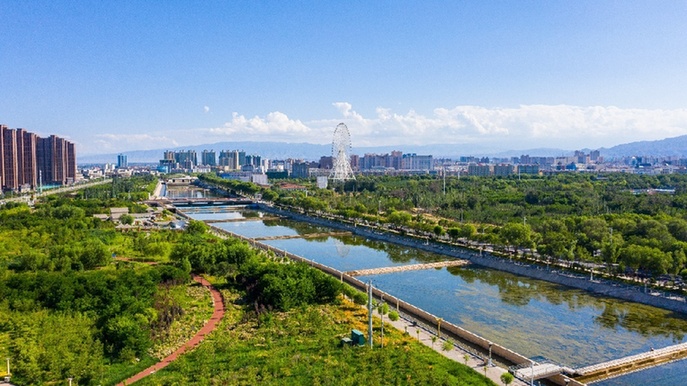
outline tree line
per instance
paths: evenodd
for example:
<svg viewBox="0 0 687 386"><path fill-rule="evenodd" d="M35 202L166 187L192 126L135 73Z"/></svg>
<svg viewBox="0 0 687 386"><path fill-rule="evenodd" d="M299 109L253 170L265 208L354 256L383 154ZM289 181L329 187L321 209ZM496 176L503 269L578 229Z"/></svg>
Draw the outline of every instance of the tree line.
<svg viewBox="0 0 687 386"><path fill-rule="evenodd" d="M399 229L406 229L439 238L489 243L503 249L509 248L518 252L526 251L537 257L576 262L605 263L611 273L633 273L654 277L670 274L687 276L687 175L677 174L651 176L647 175L619 173L602 174L564 173L548 176L470 177L402 176L362 176L344 183L334 184L327 189L316 189L313 180L298 181L308 188L307 192L280 190L277 186L271 189L270 197L278 204L299 210L330 213L341 218L371 223L380 222ZM656 192L664 188L668 192Z"/></svg>

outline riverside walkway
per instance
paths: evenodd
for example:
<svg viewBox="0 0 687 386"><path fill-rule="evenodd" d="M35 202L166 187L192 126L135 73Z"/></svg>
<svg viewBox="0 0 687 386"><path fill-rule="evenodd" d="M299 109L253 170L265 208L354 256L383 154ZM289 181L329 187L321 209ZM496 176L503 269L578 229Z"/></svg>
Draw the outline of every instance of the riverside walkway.
<svg viewBox="0 0 687 386"><path fill-rule="evenodd" d="M225 308L221 293L216 289L205 279L194 274L193 280L199 283L210 291L213 303L214 312L210 318L206 323L192 338L171 354L155 364L127 379L123 382L116 385L121 386L130 385L166 367L174 361L180 355L194 348L201 343L205 336L214 331L218 324L224 316Z"/></svg>
<svg viewBox="0 0 687 386"><path fill-rule="evenodd" d="M468 260L448 260L448 261L420 264L405 265L401 266L396 266L377 268L356 270L345 272L346 275L353 276L361 276L374 275L398 272L416 270L422 270L436 268L456 266L462 266L470 264Z"/></svg>
<svg viewBox="0 0 687 386"><path fill-rule="evenodd" d="M621 358L585 367L574 370L574 375L576 380L587 383L595 382L619 376L640 370L678 360L683 359L687 357L687 342L675 345Z"/></svg>

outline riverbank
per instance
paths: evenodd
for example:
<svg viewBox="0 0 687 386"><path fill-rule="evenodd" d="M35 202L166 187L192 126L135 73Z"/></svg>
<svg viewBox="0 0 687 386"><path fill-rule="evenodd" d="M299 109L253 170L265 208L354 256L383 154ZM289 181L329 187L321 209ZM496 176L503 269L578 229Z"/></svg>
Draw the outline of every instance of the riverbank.
<svg viewBox="0 0 687 386"><path fill-rule="evenodd" d="M390 294L373 287L372 294L374 298L385 301L401 315L400 319L392 324L401 331L413 333L420 342L449 358L460 363L465 363L464 355L468 355L469 359L467 364L475 370L481 372L498 384L503 373L508 372L508 367L514 364L531 363L532 361L526 357L498 344L491 342L480 336L439 318ZM294 261L303 262L309 265L337 278L362 292L367 292L367 285L362 281L334 268L316 262L247 237L219 228L212 224L208 224L216 236L223 237L230 236L244 240L254 247L270 252L279 257L284 257ZM456 349L451 352L443 350L442 345L444 341L450 341ZM513 385L527 385L523 381L515 379ZM493 359L492 365L487 364ZM578 386L583 384L574 384Z"/></svg>
<svg viewBox="0 0 687 386"><path fill-rule="evenodd" d="M392 243L457 258L466 259L475 264L486 267L587 291L592 293L661 308L687 315L687 302L684 296L680 297L664 297L652 291L643 292L641 287L628 285L608 280L594 280L587 276L582 276L569 272L562 271L555 268L548 268L532 264L524 264L517 261L496 256L489 252L470 250L466 248L426 239L422 239L390 233L379 229L366 226L352 225L320 217L315 217L282 209L262 203L255 204L257 209L269 213L313 224L351 232L356 235L368 238Z"/></svg>

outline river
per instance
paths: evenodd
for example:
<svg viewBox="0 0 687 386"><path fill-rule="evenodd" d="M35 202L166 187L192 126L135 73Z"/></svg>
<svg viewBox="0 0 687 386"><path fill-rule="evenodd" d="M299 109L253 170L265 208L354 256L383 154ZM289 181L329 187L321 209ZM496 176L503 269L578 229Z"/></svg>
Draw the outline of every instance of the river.
<svg viewBox="0 0 687 386"><path fill-rule="evenodd" d="M444 319L529 357L542 356L557 363L572 367L580 367L668 346L687 341L687 317L658 308L590 294L584 291L477 266L465 266L359 277L364 281L372 281L373 285ZM326 236L315 238L265 239L265 243L343 271L446 260L444 256L354 236ZM249 238L302 235L332 231L323 227L282 219L276 220L256 211L227 209L213 212L198 208L183 210L193 218L200 220L230 220L212 225ZM687 363L682 361L597 383L595 385L687 385Z"/></svg>

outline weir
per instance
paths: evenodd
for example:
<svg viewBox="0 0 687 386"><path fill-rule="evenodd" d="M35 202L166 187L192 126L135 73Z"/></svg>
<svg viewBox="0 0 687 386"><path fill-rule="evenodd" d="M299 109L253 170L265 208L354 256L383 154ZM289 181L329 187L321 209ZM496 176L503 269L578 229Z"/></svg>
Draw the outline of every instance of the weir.
<svg viewBox="0 0 687 386"><path fill-rule="evenodd" d="M451 260L447 261L422 264L416 264L399 266L395 266L378 268L357 270L345 272L346 275L353 276L361 276L374 275L397 272L416 270L420 270L445 267L469 265L469 261L465 260Z"/></svg>
<svg viewBox="0 0 687 386"><path fill-rule="evenodd" d="M687 342L639 354L629 356L573 370L575 379L581 382L590 383L597 382L602 380L619 376L632 372L660 365L687 357Z"/></svg>
<svg viewBox="0 0 687 386"><path fill-rule="evenodd" d="M510 368L520 379L528 382L532 379L544 378L553 384L575 386L596 382L687 358L687 343L672 346L576 369L545 363L539 363L450 323L441 320L441 335L465 342L458 345L474 355L483 357L490 347L495 359L506 365L516 365ZM337 234L339 232L321 233L311 235L283 236L259 238L245 237L213 226L213 231L219 234L230 235L240 238L261 249L272 251L277 255L304 262L336 277L358 289L365 290L365 284L352 276L359 275L373 275L384 273L385 268L392 272L412 270L406 266L378 268L371 270L360 270L344 272L274 247L258 242L258 240L266 240L319 237ZM374 293L375 297L383 297L391 306L395 303L398 311L428 328L438 327L437 317L389 294L375 288ZM334 229L351 229L344 234L360 233L371 238L406 245L399 236L386 237L385 233L361 232L360 227L335 224ZM479 264L482 256L470 252L462 253ZM453 249L438 247L438 253L454 256ZM270 208L273 215L288 216L287 212ZM331 225L324 221L307 221L319 225ZM414 264L422 269L432 268L425 264ZM303 216L294 215L296 219L303 220ZM525 276L537 277L530 272ZM417 244L408 240L407 244ZM467 264L466 261L455 265ZM485 256L484 260L490 259Z"/></svg>
<svg viewBox="0 0 687 386"><path fill-rule="evenodd" d="M246 217L242 218L227 219L209 220L202 220L207 224L221 223L234 222L257 221L268 220L277 220L281 218L279 217Z"/></svg>
<svg viewBox="0 0 687 386"><path fill-rule="evenodd" d="M451 341L466 352L485 361L485 366L488 357L492 356L494 361L505 365L527 362L532 362L528 358L522 355L440 318L377 288L372 287L372 295L378 299L383 299L396 309L403 317L414 322L419 326L431 332ZM247 242L254 247L273 252L277 256L282 256L294 261L303 262L326 273L335 277L357 289L363 291L367 290L367 284L352 276L333 268L263 243L253 238L247 237L210 225L212 232L221 237L229 236L238 238ZM583 384L575 382L568 386L584 386ZM564 383L557 382L554 378L553 382L562 385ZM461 264L468 263L461 260Z"/></svg>
<svg viewBox="0 0 687 386"><path fill-rule="evenodd" d="M318 238L332 236L350 236L353 234L350 232L322 232L320 233L316 233L300 235L283 235L279 236L259 237L253 238L253 240L260 241L276 240L297 239L301 238L306 239Z"/></svg>

